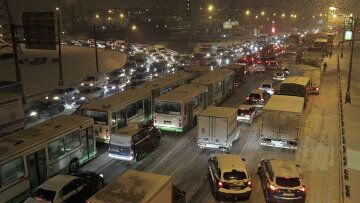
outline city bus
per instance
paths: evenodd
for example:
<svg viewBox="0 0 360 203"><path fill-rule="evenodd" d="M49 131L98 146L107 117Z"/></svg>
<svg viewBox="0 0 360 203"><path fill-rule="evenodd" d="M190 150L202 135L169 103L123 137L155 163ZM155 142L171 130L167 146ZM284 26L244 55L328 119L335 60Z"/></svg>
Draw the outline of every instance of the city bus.
<svg viewBox="0 0 360 203"><path fill-rule="evenodd" d="M146 122L152 119L154 100L158 95L164 94L182 85L189 83L193 76L191 73L180 72L168 75L141 85L137 88L125 90L124 92L101 99L92 101L84 105L80 109L81 115L92 117L94 119L95 133L97 141L107 143L109 142L111 134L116 128L121 128L127 126L128 123L145 121Z"/></svg>
<svg viewBox="0 0 360 203"><path fill-rule="evenodd" d="M10 135L0 138L0 171L1 175L0 184L0 202L20 202L28 197L38 186L49 178L59 173L75 172L77 168L96 156L96 144L93 129L93 119L77 115L64 115L46 121L38 125Z"/></svg>
<svg viewBox="0 0 360 203"><path fill-rule="evenodd" d="M306 77L296 76L292 76L287 78L280 84L279 93L279 95L283 95L294 96L303 97L304 99L304 106L305 106L308 100L308 98L309 92L311 88L310 83L310 79Z"/></svg>
<svg viewBox="0 0 360 203"><path fill-rule="evenodd" d="M214 70L209 72L203 75L198 78L195 79L190 83L194 84L207 86L208 88L209 105L218 105L224 101L227 97L231 95L234 90L235 84L235 75L234 70L226 69L216 69Z"/></svg>
<svg viewBox="0 0 360 203"><path fill-rule="evenodd" d="M155 99L154 124L155 127L161 130L167 131L182 132L186 129L188 129L196 125L197 118L196 116L199 112L207 107L208 103L208 88L202 85L186 84L172 91L162 95Z"/></svg>

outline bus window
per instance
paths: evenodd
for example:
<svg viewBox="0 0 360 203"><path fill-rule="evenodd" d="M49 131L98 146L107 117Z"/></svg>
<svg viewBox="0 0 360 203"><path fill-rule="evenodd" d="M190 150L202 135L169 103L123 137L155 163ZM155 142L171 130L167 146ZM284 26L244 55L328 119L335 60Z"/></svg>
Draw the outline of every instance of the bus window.
<svg viewBox="0 0 360 203"><path fill-rule="evenodd" d="M87 116L93 118L95 123L105 123L106 126L108 121L107 114L108 113L100 111L86 110L84 116Z"/></svg>
<svg viewBox="0 0 360 203"><path fill-rule="evenodd" d="M219 93L222 89L222 82L220 82L216 84L215 87L215 94Z"/></svg>
<svg viewBox="0 0 360 203"><path fill-rule="evenodd" d="M65 136L65 146L66 152L68 152L79 146L80 146L80 136L79 138L80 133L79 131L75 131L70 134Z"/></svg>
<svg viewBox="0 0 360 203"><path fill-rule="evenodd" d="M180 103L170 102L158 102L155 107L155 112L158 113L164 114L177 115L181 115L181 107Z"/></svg>
<svg viewBox="0 0 360 203"><path fill-rule="evenodd" d="M22 157L18 157L20 158L15 159L4 164L1 168L1 174L2 180L4 185L7 185L19 179L25 175L23 158Z"/></svg>
<svg viewBox="0 0 360 203"><path fill-rule="evenodd" d="M54 141L48 145L48 149L49 161L54 160L65 154L64 145L64 141L62 137Z"/></svg>
<svg viewBox="0 0 360 203"><path fill-rule="evenodd" d="M203 98L201 93L200 95L199 95L192 100L192 109L194 110L203 104Z"/></svg>

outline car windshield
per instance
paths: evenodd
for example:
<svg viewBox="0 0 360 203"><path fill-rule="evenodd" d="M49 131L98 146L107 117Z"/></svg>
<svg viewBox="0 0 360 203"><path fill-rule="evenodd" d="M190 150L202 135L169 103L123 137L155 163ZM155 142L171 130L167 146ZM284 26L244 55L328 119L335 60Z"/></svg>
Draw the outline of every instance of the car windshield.
<svg viewBox="0 0 360 203"><path fill-rule="evenodd" d="M242 180L247 178L246 175L246 173L242 171L233 170L230 172L226 172L223 174L223 178L226 180Z"/></svg>
<svg viewBox="0 0 360 203"><path fill-rule="evenodd" d="M181 113L181 107L180 103L168 102L160 102L156 104L155 108L155 112L158 113L165 114L180 115Z"/></svg>
<svg viewBox="0 0 360 203"><path fill-rule="evenodd" d="M298 178L287 178L277 177L276 180L276 184L283 187L295 187L300 186L300 179Z"/></svg>
<svg viewBox="0 0 360 203"><path fill-rule="evenodd" d="M277 76L283 76L283 73L277 72L274 74Z"/></svg>
<svg viewBox="0 0 360 203"><path fill-rule="evenodd" d="M271 88L271 85L269 84L262 84L262 88Z"/></svg>
<svg viewBox="0 0 360 203"><path fill-rule="evenodd" d="M53 93L56 94L63 94L65 91L65 89L55 89Z"/></svg>
<svg viewBox="0 0 360 203"><path fill-rule="evenodd" d="M55 191L43 189L42 188L38 188L32 195L32 197L38 200L45 201L43 200L51 202L54 200L56 193Z"/></svg>
<svg viewBox="0 0 360 203"><path fill-rule="evenodd" d="M82 93L91 93L92 91L92 89L88 88L83 88L85 89L80 89L79 92Z"/></svg>
<svg viewBox="0 0 360 203"><path fill-rule="evenodd" d="M250 114L251 113L249 109L238 109L238 115L241 116L246 114Z"/></svg>

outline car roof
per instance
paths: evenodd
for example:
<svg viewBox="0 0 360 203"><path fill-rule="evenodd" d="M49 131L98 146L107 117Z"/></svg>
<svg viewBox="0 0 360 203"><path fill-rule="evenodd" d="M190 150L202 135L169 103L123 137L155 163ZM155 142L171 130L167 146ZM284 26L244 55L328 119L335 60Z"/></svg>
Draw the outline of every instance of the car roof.
<svg viewBox="0 0 360 203"><path fill-rule="evenodd" d="M244 171L246 171L245 165L240 155L232 154L218 154L216 156L218 163L219 168L223 171L231 171L234 169L241 169Z"/></svg>
<svg viewBox="0 0 360 203"><path fill-rule="evenodd" d="M264 92L264 90L257 89L253 89L255 90L252 90L250 94L263 94Z"/></svg>
<svg viewBox="0 0 360 203"><path fill-rule="evenodd" d="M75 179L79 178L78 177L69 175L61 174L59 175L57 175L49 179L40 185L39 188L45 189L48 190L56 191L57 193L66 185Z"/></svg>
<svg viewBox="0 0 360 203"><path fill-rule="evenodd" d="M271 164L272 170L273 172L275 177L279 177L296 178L300 178L299 174L297 170L296 166L294 162L289 160L279 160L273 159L275 160L271 160L267 161Z"/></svg>
<svg viewBox="0 0 360 203"><path fill-rule="evenodd" d="M124 137L125 136L132 136L137 133L141 131L141 129L139 127L140 123L138 122L132 122L134 123L129 123L127 126L117 129L112 133L114 134L118 134Z"/></svg>
<svg viewBox="0 0 360 203"><path fill-rule="evenodd" d="M304 99L303 97L292 96L282 95L272 95L269 100L265 105L263 109L263 110L278 111L292 112L294 113L301 114L303 113Z"/></svg>

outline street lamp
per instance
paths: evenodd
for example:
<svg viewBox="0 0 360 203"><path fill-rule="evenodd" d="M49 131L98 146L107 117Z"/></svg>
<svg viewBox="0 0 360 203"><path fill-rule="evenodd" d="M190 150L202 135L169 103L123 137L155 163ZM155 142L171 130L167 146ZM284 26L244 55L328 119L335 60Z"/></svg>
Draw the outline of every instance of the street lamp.
<svg viewBox="0 0 360 203"><path fill-rule="evenodd" d="M245 13L246 15L250 15L250 11L248 10L246 10Z"/></svg>
<svg viewBox="0 0 360 203"><path fill-rule="evenodd" d="M124 18L124 14L122 13L120 13L120 18Z"/></svg>
<svg viewBox="0 0 360 203"><path fill-rule="evenodd" d="M137 30L137 26L136 25L132 25L131 30L136 31Z"/></svg>
<svg viewBox="0 0 360 203"><path fill-rule="evenodd" d="M100 17L97 13L95 16L96 19L99 19Z"/></svg>
<svg viewBox="0 0 360 203"><path fill-rule="evenodd" d="M331 6L330 5L329 10L333 11L337 10L337 8L333 6Z"/></svg>
<svg viewBox="0 0 360 203"><path fill-rule="evenodd" d="M214 10L214 6L210 4L209 6L208 4L208 11L211 12Z"/></svg>
<svg viewBox="0 0 360 203"><path fill-rule="evenodd" d="M264 16L265 14L264 10L263 12L262 10L261 15Z"/></svg>
<svg viewBox="0 0 360 203"><path fill-rule="evenodd" d="M285 18L285 13L282 13L281 17L284 18Z"/></svg>

